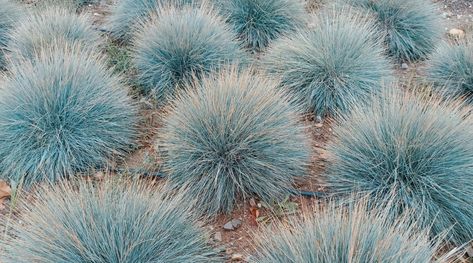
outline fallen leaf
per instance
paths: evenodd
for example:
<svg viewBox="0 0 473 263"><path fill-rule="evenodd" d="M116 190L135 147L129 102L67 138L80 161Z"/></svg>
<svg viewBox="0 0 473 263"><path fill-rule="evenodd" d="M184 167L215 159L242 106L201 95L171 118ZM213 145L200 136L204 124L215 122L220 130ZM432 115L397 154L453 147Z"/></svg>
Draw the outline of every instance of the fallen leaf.
<svg viewBox="0 0 473 263"><path fill-rule="evenodd" d="M251 215L252 221L251 219L252 224L257 225L258 225L258 221L257 219L259 218L260 214L260 212L258 208L256 207L251 207L250 209Z"/></svg>

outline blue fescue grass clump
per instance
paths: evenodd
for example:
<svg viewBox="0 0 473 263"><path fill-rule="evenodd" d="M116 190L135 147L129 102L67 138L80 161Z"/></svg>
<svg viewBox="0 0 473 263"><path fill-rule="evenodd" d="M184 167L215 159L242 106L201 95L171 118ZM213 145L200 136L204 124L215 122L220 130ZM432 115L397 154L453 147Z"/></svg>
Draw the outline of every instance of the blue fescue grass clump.
<svg viewBox="0 0 473 263"><path fill-rule="evenodd" d="M35 53L58 42L69 45L79 44L86 48L97 50L102 41L99 33L93 29L89 16L85 15L78 15L62 8L51 7L40 12L36 12L24 18L15 25L15 29L11 33L7 48L10 52L13 60L24 58L32 60L36 55Z"/></svg>
<svg viewBox="0 0 473 263"><path fill-rule="evenodd" d="M324 12L314 19L314 25L311 29L305 30L276 42L262 59L262 65L268 74L281 79L281 87L287 90L292 94L305 106L306 110L321 116L326 115L332 115L338 112L348 112L352 104L365 103L370 100L373 94L381 90L382 82L391 79L392 75L389 61L384 55L384 50L376 35L375 26L367 21L365 17L358 15L349 8L340 12L332 10Z"/></svg>
<svg viewBox="0 0 473 263"><path fill-rule="evenodd" d="M196 80L231 63L243 63L247 61L246 55L237 42L236 37L220 18L206 8L189 7L182 9L171 7L167 7L145 24L143 28L137 35L134 45L134 63L137 69L137 76L138 82L147 93L151 93L159 102L165 101L174 95L176 90Z"/></svg>
<svg viewBox="0 0 473 263"><path fill-rule="evenodd" d="M154 13L158 9L163 8L169 5L182 6L199 2L198 0L122 0L112 7L111 13L107 22L107 27L111 34L115 39L125 43L130 41L132 39L134 32L134 26L140 21L149 19L150 14Z"/></svg>
<svg viewBox="0 0 473 263"><path fill-rule="evenodd" d="M472 129L473 121L469 114L470 110L463 102L440 99L434 96L405 94L393 92L389 92L369 107L357 107L350 116L345 117L339 126L334 128L335 138L329 145L328 150L332 159L327 170L327 183L333 192L343 195L358 192L372 196L376 200L381 200L391 193L395 196L393 214L409 208L412 217L422 227L432 227L433 236L448 231L450 241L458 245L473 239L473 152Z"/></svg>
<svg viewBox="0 0 473 263"><path fill-rule="evenodd" d="M377 262L434 262L438 243L429 241L429 232L425 230L420 230L405 216L395 220L391 220L389 210L370 210L364 201L348 207L339 207L330 202L323 208L318 208L301 218L291 218L288 223L277 223L261 233L257 233L257 257L251 262L264 263L279 263L294 262L317 263L348 262L358 263Z"/></svg>
<svg viewBox="0 0 473 263"><path fill-rule="evenodd" d="M426 58L435 48L442 35L441 16L438 12L436 5L429 0L338 0L338 2L347 3L371 14L377 22L381 33L386 33L385 40L390 55L399 60L404 61L414 61Z"/></svg>
<svg viewBox="0 0 473 263"><path fill-rule="evenodd" d="M68 46L64 44L62 48L46 48L32 61L27 60L12 65L0 91L0 176L17 182L21 180L27 185L39 181L52 181L94 168L105 166L112 157L120 157L129 149L135 136L136 111L134 103L127 95L127 89L121 83L121 79L111 74L107 69L103 58L91 51L85 51L77 46Z"/></svg>
<svg viewBox="0 0 473 263"><path fill-rule="evenodd" d="M216 6L234 29L238 33L241 40L251 51L262 51L274 40L284 35L292 32L305 25L307 14L305 10L304 2L299 0L213 0Z"/></svg>
<svg viewBox="0 0 473 263"><path fill-rule="evenodd" d="M187 197L191 200L197 200L197 208L207 214L215 214L221 212L231 212L236 201L251 196L257 196L267 202L279 200L287 195L295 178L299 176L304 176L310 153L308 140L304 127L299 121L298 111L276 87L277 83L248 71L233 68L227 71L205 79L187 92L180 95L173 103L165 120L158 145L162 152L165 170L171 182L171 187L188 189Z"/></svg>
<svg viewBox="0 0 473 263"><path fill-rule="evenodd" d="M461 41L457 44L451 44L445 43L441 44L433 55L428 63L427 78L429 82L433 83L436 88L442 92L444 92L449 96L465 96L471 103L473 92L473 43L471 39L467 41Z"/></svg>
<svg viewBox="0 0 473 263"><path fill-rule="evenodd" d="M5 49L9 40L10 31L13 29L14 25L20 18L22 14L22 10L20 6L15 2L8 0L0 0L0 69L5 67Z"/></svg>
<svg viewBox="0 0 473 263"><path fill-rule="evenodd" d="M20 216L11 221L10 236L0 242L2 246L0 257L3 263L52 262L136 263L141 262L193 263L222 262L208 242L209 235L196 218L188 209L188 204L180 201L180 195L172 196L165 194L159 189L154 189L144 183L108 179L104 182L96 184L92 182L63 182L55 186L42 187L33 196L32 200L24 200L19 207Z"/></svg>

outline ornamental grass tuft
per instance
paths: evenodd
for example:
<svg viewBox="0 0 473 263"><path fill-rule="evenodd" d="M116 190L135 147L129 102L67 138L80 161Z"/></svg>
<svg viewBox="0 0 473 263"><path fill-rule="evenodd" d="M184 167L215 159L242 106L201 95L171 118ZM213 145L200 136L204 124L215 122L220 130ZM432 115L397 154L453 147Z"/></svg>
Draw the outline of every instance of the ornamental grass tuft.
<svg viewBox="0 0 473 263"><path fill-rule="evenodd" d="M77 45L71 46L57 44L43 50L33 61L27 60L13 64L8 75L3 79L0 97L0 178L7 179L17 182L21 181L28 185L38 181L55 181L61 178L73 176L78 173L86 172L90 169L107 166L111 160L121 157L131 149L136 134L137 110L120 78L113 75L106 67L105 60L95 52L84 50Z"/></svg>
<svg viewBox="0 0 473 263"><path fill-rule="evenodd" d="M433 84L438 91L445 92L447 96L463 96L470 102L472 102L473 88L473 40L469 40L465 41L461 41L457 44L442 43L433 54L430 61L428 61L427 74L427 80Z"/></svg>
<svg viewBox="0 0 473 263"><path fill-rule="evenodd" d="M23 11L18 3L10 0L0 0L0 69L4 68L6 63L5 56L6 48L9 41L10 33L13 28L15 23L21 19L23 15Z"/></svg>
<svg viewBox="0 0 473 263"><path fill-rule="evenodd" d="M164 6L174 5L180 7L190 4L198 3L198 0L122 0L113 6L107 22L107 27L113 37L120 42L127 43L133 38L135 26L140 24L140 22L149 19L149 16L155 12L158 9L164 8Z"/></svg>
<svg viewBox="0 0 473 263"><path fill-rule="evenodd" d="M240 47L233 32L229 29L219 16L205 7L188 7L182 8L168 7L161 10L146 23L137 35L134 45L134 64L137 70L137 76L138 82L146 93L150 93L160 103L164 102L175 95L177 90L195 81L199 81L203 77L230 64L238 63L242 65L246 63L248 59L246 54Z"/></svg>
<svg viewBox="0 0 473 263"><path fill-rule="evenodd" d="M448 230L448 240L458 246L473 239L473 139L471 109L467 107L463 101L446 100L433 96L390 91L369 107L361 106L355 108L350 116L346 116L334 130L335 136L327 148L331 161L327 169L327 185L334 193L345 196L355 192L370 196L375 199L374 206L383 205L382 200L393 193L394 197L392 213L396 215L405 210L416 211L409 214L421 227L431 227L434 237Z"/></svg>
<svg viewBox="0 0 473 263"><path fill-rule="evenodd" d="M188 189L187 199L197 200L197 209L206 214L216 214L220 212L231 212L236 201L252 196L256 196L267 202L281 200L289 194L295 178L305 175L310 155L310 143L304 127L300 122L299 110L288 99L283 93L277 90L277 82L249 71L232 68L215 76L206 78L194 87L189 87L188 92L180 94L170 107L169 113L164 122L158 145L161 150L165 170L169 178L171 187Z"/></svg>
<svg viewBox="0 0 473 263"><path fill-rule="evenodd" d="M61 182L54 186L42 186L30 199L22 201L19 206L19 216L10 222L9 236L1 241L0 260L5 263L22 263L32 262L47 263L51 262L62 263L76 262L117 263L157 262L176 263L200 263L223 262L212 247L208 244L209 234L188 208L188 204L183 203L179 194L173 196L165 193L161 189L142 182L134 182L106 179L105 182L98 183L83 181Z"/></svg>
<svg viewBox="0 0 473 263"><path fill-rule="evenodd" d="M258 263L285 263L289 262L320 263L345 262L362 263L373 262L413 262L422 263L436 262L436 252L439 242L430 242L428 230L420 230L405 216L395 220L391 219L389 211L385 210L370 210L365 201L349 207L340 207L330 203L318 208L301 218L290 218L288 223L276 223L261 233L257 233L257 257L251 262Z"/></svg>
<svg viewBox="0 0 473 263"><path fill-rule="evenodd" d="M263 50L271 44L271 42L279 38L284 35L291 33L304 26L307 20L307 15L304 2L299 0L213 0L217 8L238 34L241 40L246 46L250 50L255 52Z"/></svg>
<svg viewBox="0 0 473 263"><path fill-rule="evenodd" d="M430 53L434 51L436 45L440 40L442 36L443 28L441 24L441 16L436 5L429 0L337 0L337 2L346 3L359 9L364 12L368 12L377 22L380 32L386 34L385 39L389 54L396 59L403 61L412 61L426 59Z"/></svg>
<svg viewBox="0 0 473 263"><path fill-rule="evenodd" d="M79 44L84 48L88 48L98 51L101 40L100 34L93 28L88 15L78 15L62 8L51 7L38 12L34 12L17 23L14 30L10 33L10 40L8 43L8 50L12 53L11 55L13 60L22 58L31 59L37 55L35 53L56 43L71 45Z"/></svg>
<svg viewBox="0 0 473 263"><path fill-rule="evenodd" d="M268 74L281 80L281 88L286 90L305 106L305 110L320 116L347 113L353 105L366 104L371 99L373 94L379 93L382 89L382 83L391 80L393 75L389 61L384 54L384 49L380 43L375 26L364 17L349 9L326 11L314 18L314 27L304 30L275 42L263 58L261 64Z"/></svg>

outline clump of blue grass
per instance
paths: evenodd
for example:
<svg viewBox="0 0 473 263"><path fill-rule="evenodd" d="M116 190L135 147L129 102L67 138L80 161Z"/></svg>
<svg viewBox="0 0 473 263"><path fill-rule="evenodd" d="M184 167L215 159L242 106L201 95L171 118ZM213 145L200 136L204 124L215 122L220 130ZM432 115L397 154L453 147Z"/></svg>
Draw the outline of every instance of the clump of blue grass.
<svg viewBox="0 0 473 263"><path fill-rule="evenodd" d="M385 40L390 55L399 60L404 61L413 61L425 59L435 48L442 35L441 16L438 12L437 6L429 0L339 0L337 2L346 3L367 12L371 14L377 22L380 32L386 33Z"/></svg>
<svg viewBox="0 0 473 263"><path fill-rule="evenodd" d="M291 33L304 26L307 20L307 11L306 13L304 2L299 0L212 0L223 16L227 18L227 22L231 25L238 34L242 42L252 51L261 51L268 47L272 41L279 38L284 35Z"/></svg>
<svg viewBox="0 0 473 263"><path fill-rule="evenodd" d="M197 0L122 0L112 7L110 16L107 22L107 27L111 34L115 39L125 43L129 42L133 38L135 27L138 21L147 20L152 13L157 9L163 8L163 6L172 5L179 7L200 2Z"/></svg>
<svg viewBox="0 0 473 263"><path fill-rule="evenodd" d="M6 178L16 182L23 181L26 186L38 181L53 181L95 168L108 165L110 160L122 156L130 149L135 137L136 108L120 78L113 75L106 67L104 59L95 52L83 50L78 46L70 46L57 44L50 48L43 49L33 61L26 60L12 65L0 91L0 178Z"/></svg>
<svg viewBox="0 0 473 263"><path fill-rule="evenodd" d="M188 92L183 93L173 102L165 119L158 143L164 163L164 170L168 175L171 187L188 189L187 198L197 201L197 209L207 214L213 215L222 212L231 212L236 201L252 196L257 196L267 202L279 200L288 195L295 177L305 176L310 153L309 141L304 127L300 122L299 109L294 106L283 93L276 88L277 82L253 73L233 67L228 70L204 79L194 87L189 87Z"/></svg>
<svg viewBox="0 0 473 263"><path fill-rule="evenodd" d="M212 247L208 243L209 234L188 208L189 203L183 203L179 194L172 196L145 183L106 179L105 183L96 183L83 181L61 182L54 186L44 186L35 192L32 199L24 200L18 205L19 216L10 222L9 236L1 241L2 247L0 258L4 263L41 262L85 262L108 263L162 262L173 263L194 263L223 262Z"/></svg>
<svg viewBox="0 0 473 263"><path fill-rule="evenodd" d="M228 65L234 63L244 64L248 61L247 56L238 43L234 34L226 25L221 18L209 9L203 7L187 7L183 8L169 7L158 10L158 14L153 16L143 27L137 35L134 45L133 61L137 71L138 82L146 93L150 93L160 102L166 101L175 94L176 90Z"/></svg>
<svg viewBox="0 0 473 263"><path fill-rule="evenodd" d="M5 67L6 62L5 57L5 49L9 40L10 33L12 30L16 22L19 21L22 16L23 11L18 3L10 0L0 0L0 69Z"/></svg>
<svg viewBox="0 0 473 263"><path fill-rule="evenodd" d="M365 16L359 15L351 9L344 9L340 12L334 9L322 13L314 19L314 24L310 29L304 30L275 42L262 59L261 64L268 74L281 79L281 87L297 98L299 102L305 106L306 111L313 112L317 115L322 116L348 112L352 104L364 104L369 101L374 93L378 93L382 88L382 83L392 78L392 71L389 61L384 54L384 49L380 43L374 24L369 22Z"/></svg>
<svg viewBox="0 0 473 263"><path fill-rule="evenodd" d="M62 8L51 7L44 10L33 13L19 21L15 26L10 35L7 49L12 53L11 55L13 60L25 58L32 60L36 55L35 53L54 44L59 42L62 44L73 45L77 43L83 46L83 48L88 48L99 51L99 45L102 43L100 34L94 29L90 21L90 17L86 15L79 15Z"/></svg>
<svg viewBox="0 0 473 263"><path fill-rule="evenodd" d="M448 230L448 241L458 245L473 240L473 153L472 129L473 121L469 109L463 101L458 101L419 94L415 95L392 91L375 101L368 107L362 106L354 108L351 115L341 118L341 123L334 129L335 137L328 147L331 158L331 162L327 169L327 186L335 193L343 196L355 192L371 196L377 200L382 200L390 193L395 193L393 216L406 209L413 211L410 215L422 227L431 227L434 236ZM384 205L382 201L377 201L372 204Z"/></svg>
<svg viewBox="0 0 473 263"><path fill-rule="evenodd" d="M346 262L360 263L373 262L422 262L427 263L436 261L436 255L439 245L439 241L430 242L428 230L419 230L415 224L405 215L393 221L388 210L371 210L365 201L346 207L336 206L333 202L326 204L324 208L319 207L299 218L291 218L286 222L277 223L260 233L255 234L257 238L257 255L252 262L263 263L279 263L294 262L317 263Z"/></svg>
<svg viewBox="0 0 473 263"><path fill-rule="evenodd" d="M427 77L428 81L434 84L434 87L450 96L462 96L466 97L468 101L472 102L473 86L473 43L471 39L454 44L445 43L441 44L428 62Z"/></svg>

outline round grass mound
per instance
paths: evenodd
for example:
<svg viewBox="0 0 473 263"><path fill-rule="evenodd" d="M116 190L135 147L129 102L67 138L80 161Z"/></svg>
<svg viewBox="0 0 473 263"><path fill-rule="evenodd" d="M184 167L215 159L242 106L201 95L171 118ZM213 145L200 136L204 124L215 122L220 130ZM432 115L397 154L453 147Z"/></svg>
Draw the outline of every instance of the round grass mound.
<svg viewBox="0 0 473 263"><path fill-rule="evenodd" d="M471 41L462 41L458 44L452 44L444 43L438 47L428 63L427 76L428 81L434 84L434 87L449 96L465 96L471 103L473 92L473 42Z"/></svg>
<svg viewBox="0 0 473 263"><path fill-rule="evenodd" d="M95 52L84 51L77 46L65 46L61 48L46 48L32 61L27 60L13 65L0 90L0 172L0 178L7 178L16 182L23 182L27 185L37 181L55 181L60 178L72 176L80 172L85 172L89 169L107 165L112 157L120 157L129 150L135 137L136 109L131 99L127 95L127 88L121 84L121 79L112 75L107 69L103 58Z"/></svg>
<svg viewBox="0 0 473 263"><path fill-rule="evenodd" d="M85 15L78 15L62 8L53 7L37 12L26 17L17 23L14 29L10 35L10 40L8 44L8 49L12 54L12 59L24 58L31 59L35 57L37 52L58 42L62 44L73 45L77 43L86 48L97 50L102 41L99 33L93 29L89 16Z"/></svg>
<svg viewBox="0 0 473 263"><path fill-rule="evenodd" d="M262 51L274 40L284 35L292 32L305 25L307 14L305 7L304 2L299 0L213 0L216 6L238 34L242 42L252 51Z"/></svg>
<svg viewBox="0 0 473 263"><path fill-rule="evenodd" d="M314 27L275 42L263 58L261 64L268 74L281 79L281 87L293 95L309 111L321 116L348 112L352 105L366 103L377 93L382 89L382 82L390 80L392 76L391 66L384 54L383 46L377 41L375 26L364 18L347 9L342 12L327 11L314 18Z"/></svg>
<svg viewBox="0 0 473 263"><path fill-rule="evenodd" d="M20 18L22 15L22 10L16 2L8 0L0 0L0 69L4 68L6 63L5 58L5 49L7 46L9 40L10 32L13 28L15 23L20 20Z"/></svg>
<svg viewBox="0 0 473 263"><path fill-rule="evenodd" d="M122 0L112 7L110 16L107 21L107 27L111 34L115 39L126 43L130 41L134 34L135 27L140 21L147 20L152 13L157 9L164 8L164 6L172 5L181 6L198 2L198 0Z"/></svg>
<svg viewBox="0 0 473 263"><path fill-rule="evenodd" d="M469 114L470 110L460 101L448 101L433 97L392 92L387 92L384 96L369 107L357 107L352 114L344 119L338 127L334 128L335 138L327 148L332 159L327 169L327 185L335 194L347 195L353 192L358 192L372 196L379 203L388 195L395 195L393 215L405 209L412 211L411 216L423 227L432 227L433 236L448 231L449 240L458 245L470 241L473 237L473 152L472 129L473 121Z"/></svg>
<svg viewBox="0 0 473 263"><path fill-rule="evenodd" d="M137 35L134 45L134 56L133 60L137 70L137 76L138 82L147 93L151 93L159 102L166 101L175 94L177 89L203 77L208 74L232 63L243 63L247 61L246 55L237 42L236 37L232 32L217 15L205 8L187 7L183 9L168 7L159 11L157 15L152 18Z"/></svg>
<svg viewBox="0 0 473 263"><path fill-rule="evenodd" d="M208 244L208 234L196 218L189 210L187 204L182 203L179 196L170 196L162 193L161 189L154 189L144 183L113 180L108 179L102 183L84 182L63 182L55 186L43 187L36 192L32 199L25 200L19 205L20 216L11 221L10 236L3 240L0 258L4 263L41 262L85 262L108 263L165 262L170 263L223 262Z"/></svg>
<svg viewBox="0 0 473 263"><path fill-rule="evenodd" d="M332 203L327 204L325 208L317 208L312 214L306 214L304 218L289 219L289 223L277 223L257 235L257 246L255 250L258 254L252 262L263 263L278 263L295 262L318 263L347 262L359 263L374 262L422 262L426 263L438 260L436 256L437 242L433 243L429 241L429 231L420 231L405 217L394 220L390 219L389 211L367 209L366 202L344 208L338 207Z"/></svg>
<svg viewBox="0 0 473 263"><path fill-rule="evenodd" d="M211 77L206 78L186 93L181 94L173 103L163 125L158 145L161 150L165 169L173 188L184 188L188 190L187 197L192 200L197 200L197 208L207 214L215 214L221 212L231 212L237 199L256 196L267 202L283 199L289 192L293 182L296 177L305 175L310 153L309 143L304 127L299 121L298 111L276 87L277 83L248 71L242 71L234 68Z"/></svg>
<svg viewBox="0 0 473 263"><path fill-rule="evenodd" d="M429 0L379 0L375 1L369 0L338 0L338 2L346 3L369 13L377 22L380 34L385 34L385 42L388 48L389 54L400 61L414 61L426 58L435 48L442 35L441 16L437 10L436 5Z"/></svg>

